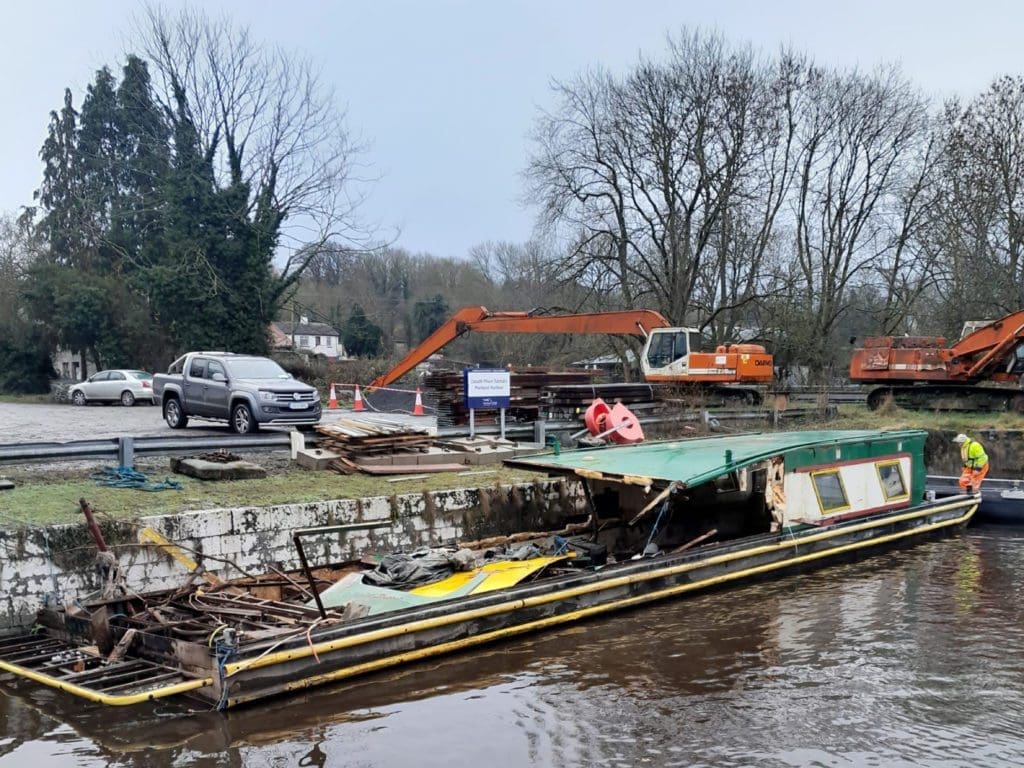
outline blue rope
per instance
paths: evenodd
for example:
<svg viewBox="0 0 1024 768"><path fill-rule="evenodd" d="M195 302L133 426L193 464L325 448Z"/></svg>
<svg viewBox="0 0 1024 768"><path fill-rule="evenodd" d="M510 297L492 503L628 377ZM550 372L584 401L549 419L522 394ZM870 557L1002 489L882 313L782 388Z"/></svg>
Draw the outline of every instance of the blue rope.
<svg viewBox="0 0 1024 768"><path fill-rule="evenodd" d="M229 686L227 680L226 666L231 657L234 655L235 649L234 645L222 642L219 638L215 643L215 654L221 689L221 696L215 708L218 711L223 711L227 705L229 694Z"/></svg>
<svg viewBox="0 0 1024 768"><path fill-rule="evenodd" d="M657 516L650 533L649 537L645 546L644 551L650 546L659 530L663 517L668 509L671 502L672 498L676 493L678 489L673 489L670 494L661 505Z"/></svg>
<svg viewBox="0 0 1024 768"><path fill-rule="evenodd" d="M90 478L96 481L98 485L115 488L126 488L153 492L167 490L182 490L182 484L168 477L158 482L150 482L145 474L139 472L131 467L119 466L117 467L105 467L98 471L91 474Z"/></svg>

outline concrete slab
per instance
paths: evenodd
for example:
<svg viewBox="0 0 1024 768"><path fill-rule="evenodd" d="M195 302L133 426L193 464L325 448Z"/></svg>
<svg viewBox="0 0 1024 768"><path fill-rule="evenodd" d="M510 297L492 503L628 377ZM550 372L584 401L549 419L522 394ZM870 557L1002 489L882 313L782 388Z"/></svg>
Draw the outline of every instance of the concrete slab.
<svg viewBox="0 0 1024 768"><path fill-rule="evenodd" d="M454 451L436 447L432 447L424 452L414 454L416 464L421 465L449 464L454 463L464 463L466 453L459 451Z"/></svg>
<svg viewBox="0 0 1024 768"><path fill-rule="evenodd" d="M266 470L258 465L248 461L212 462L194 458L176 458L171 458L170 465L173 472L205 480L220 480L261 479L267 476Z"/></svg>
<svg viewBox="0 0 1024 768"><path fill-rule="evenodd" d="M339 458L340 454L335 452L324 449L303 449L297 451L295 459L298 464L311 469L320 470L326 469L329 463L335 459Z"/></svg>
<svg viewBox="0 0 1024 768"><path fill-rule="evenodd" d="M11 490L15 488L15 484L7 478L0 478L0 491L7 490Z"/></svg>
<svg viewBox="0 0 1024 768"><path fill-rule="evenodd" d="M514 450L510 448L498 448L491 446L477 448L477 449L463 454L465 463L471 465L479 465L496 464L500 463L505 459L509 459L514 457Z"/></svg>

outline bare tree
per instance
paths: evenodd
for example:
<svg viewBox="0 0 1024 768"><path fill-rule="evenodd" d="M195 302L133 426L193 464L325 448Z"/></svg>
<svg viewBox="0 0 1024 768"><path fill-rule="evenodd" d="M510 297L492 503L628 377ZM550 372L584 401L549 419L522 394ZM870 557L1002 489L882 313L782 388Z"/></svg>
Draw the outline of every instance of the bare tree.
<svg viewBox="0 0 1024 768"><path fill-rule="evenodd" d="M910 154L927 133L925 102L894 67L887 67L870 76L856 72L843 74L812 69L803 95L799 127L799 168L794 200L795 246L793 299L807 308L807 357L815 369L824 370L835 360L835 328L847 309L850 288L868 277L864 273L891 257L901 238L893 238L892 217L900 215L899 193Z"/></svg>
<svg viewBox="0 0 1024 768"><path fill-rule="evenodd" d="M281 285L287 291L328 240L362 245L366 236L356 213L367 192L360 162L361 144L349 131L333 90L325 85L313 64L303 56L255 41L247 28L234 26L227 18L213 19L191 7L173 15L150 4L135 25L145 54L155 68L158 99L170 120L188 119L199 135L204 153L212 160L219 187L244 190L245 206L237 215L251 219L270 209L281 219L279 249L285 251Z"/></svg>
<svg viewBox="0 0 1024 768"><path fill-rule="evenodd" d="M565 280L587 285L596 295L614 296L622 306L654 306L674 320L710 323L722 312L730 316L754 298L760 285L757 274L760 261L771 240L772 225L791 181L792 125L789 94L795 86L793 56L771 64L748 48L729 46L718 36L686 32L671 40L668 62L642 61L621 80L597 71L555 86L559 108L540 117L534 133L536 148L528 169L531 199L539 201L544 224L566 234L571 246L559 269Z"/></svg>
<svg viewBox="0 0 1024 768"><path fill-rule="evenodd" d="M0 325L5 325L17 319L22 311L22 302L19 293L20 282L29 266L40 250L38 241L32 236L31 213L20 218L7 214L0 214Z"/></svg>
<svg viewBox="0 0 1024 768"><path fill-rule="evenodd" d="M997 317L1024 307L1024 77L1000 77L985 91L966 105L954 101L947 103L944 115L944 150L940 214L935 226L935 237L943 242L945 274L944 292L959 301L948 312L947 328L980 316Z"/></svg>

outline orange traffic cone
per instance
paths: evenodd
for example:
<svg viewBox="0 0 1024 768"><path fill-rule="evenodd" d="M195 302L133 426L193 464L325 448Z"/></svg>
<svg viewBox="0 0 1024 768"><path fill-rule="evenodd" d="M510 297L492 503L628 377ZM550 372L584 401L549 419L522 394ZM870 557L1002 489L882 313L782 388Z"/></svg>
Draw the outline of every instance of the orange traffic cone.
<svg viewBox="0 0 1024 768"><path fill-rule="evenodd" d="M360 386L356 385L355 388L353 410L359 412L364 410L364 405L360 390Z"/></svg>
<svg viewBox="0 0 1024 768"><path fill-rule="evenodd" d="M329 396L328 409L338 409L338 404L336 396L335 387L332 382L330 389Z"/></svg>
<svg viewBox="0 0 1024 768"><path fill-rule="evenodd" d="M420 388L418 386L416 390L416 395L414 407L413 412L413 416L425 416L424 408L423 406Z"/></svg>

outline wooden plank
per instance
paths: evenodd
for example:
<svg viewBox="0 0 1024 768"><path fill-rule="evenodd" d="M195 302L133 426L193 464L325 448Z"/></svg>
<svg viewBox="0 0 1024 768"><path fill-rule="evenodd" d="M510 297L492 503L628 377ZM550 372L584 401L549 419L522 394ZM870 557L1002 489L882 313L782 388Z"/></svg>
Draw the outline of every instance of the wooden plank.
<svg viewBox="0 0 1024 768"><path fill-rule="evenodd" d="M413 465L393 465L371 466L357 464L360 471L373 475L388 475L399 474L456 472L464 469L465 465L461 464Z"/></svg>

